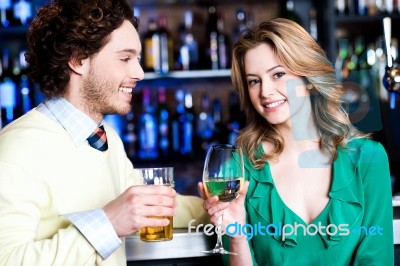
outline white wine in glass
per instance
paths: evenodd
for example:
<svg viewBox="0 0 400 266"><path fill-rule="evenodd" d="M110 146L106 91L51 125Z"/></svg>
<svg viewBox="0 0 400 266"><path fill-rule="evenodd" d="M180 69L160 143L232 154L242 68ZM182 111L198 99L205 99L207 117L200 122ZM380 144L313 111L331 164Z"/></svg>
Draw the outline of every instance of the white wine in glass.
<svg viewBox="0 0 400 266"><path fill-rule="evenodd" d="M236 146L227 144L216 144L209 147L206 157L203 172L203 181L204 187L207 197L218 196L220 201L227 202L234 200L239 196L244 182L244 167L242 149ZM223 248L222 239L222 230L223 214L218 219L219 232L217 229L217 242L215 248L211 250L202 252L216 254L231 254L236 255L236 253L229 252Z"/></svg>

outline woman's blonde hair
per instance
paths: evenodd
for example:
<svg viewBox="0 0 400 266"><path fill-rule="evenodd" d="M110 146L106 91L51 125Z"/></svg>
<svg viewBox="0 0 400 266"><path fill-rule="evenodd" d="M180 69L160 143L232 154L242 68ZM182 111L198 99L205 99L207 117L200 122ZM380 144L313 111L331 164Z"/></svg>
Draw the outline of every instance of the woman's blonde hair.
<svg viewBox="0 0 400 266"><path fill-rule="evenodd" d="M231 77L233 85L238 92L241 102L241 108L245 111L247 118L247 126L240 133L237 139L237 144L242 147L256 168L262 168L266 160L277 158L284 148L284 140L277 130L262 117L255 109L250 100L246 80L244 58L247 51L264 43L271 45L275 55L282 64L293 73L306 79L312 95L311 100L314 120L321 137L320 146L323 152L330 155L332 162L337 156L337 146L344 147L351 138L368 136L359 132L351 123L347 113L343 107L342 97L343 91L341 85L336 82L335 71L323 50L301 26L290 20L282 18L276 18L262 23L258 26L245 32L233 47L232 73ZM273 150L267 154L261 154L256 151L262 141L267 141L273 145Z"/></svg>

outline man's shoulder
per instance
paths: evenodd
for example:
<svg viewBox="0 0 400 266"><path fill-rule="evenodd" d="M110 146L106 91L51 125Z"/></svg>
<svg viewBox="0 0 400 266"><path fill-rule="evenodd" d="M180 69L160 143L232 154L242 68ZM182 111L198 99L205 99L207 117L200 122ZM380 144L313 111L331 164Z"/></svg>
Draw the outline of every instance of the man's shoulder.
<svg viewBox="0 0 400 266"><path fill-rule="evenodd" d="M5 127L0 131L0 146L2 149L11 146L17 147L16 146L26 145L29 143L34 143L41 142L41 146L42 145L49 141L51 134L58 131L57 126L55 123L34 109L22 116Z"/></svg>

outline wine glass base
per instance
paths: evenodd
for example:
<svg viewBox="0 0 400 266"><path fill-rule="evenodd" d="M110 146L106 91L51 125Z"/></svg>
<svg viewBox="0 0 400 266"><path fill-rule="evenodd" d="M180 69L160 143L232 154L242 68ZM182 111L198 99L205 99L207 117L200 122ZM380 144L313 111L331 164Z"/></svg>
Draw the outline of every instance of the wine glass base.
<svg viewBox="0 0 400 266"><path fill-rule="evenodd" d="M207 251L201 251L204 253L213 254L217 254L232 255L237 255L237 253L231 252L226 250L222 248L215 248L215 249Z"/></svg>

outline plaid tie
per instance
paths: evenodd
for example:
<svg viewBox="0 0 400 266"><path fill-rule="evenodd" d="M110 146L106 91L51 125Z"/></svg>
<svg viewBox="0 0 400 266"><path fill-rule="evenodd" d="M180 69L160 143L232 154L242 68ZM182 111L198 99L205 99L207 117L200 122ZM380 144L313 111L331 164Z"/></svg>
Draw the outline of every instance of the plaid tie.
<svg viewBox="0 0 400 266"><path fill-rule="evenodd" d="M108 148L106 133L104 129L103 125L101 125L89 136L87 140L88 140L90 146L100 151L106 151Z"/></svg>

